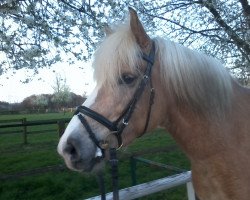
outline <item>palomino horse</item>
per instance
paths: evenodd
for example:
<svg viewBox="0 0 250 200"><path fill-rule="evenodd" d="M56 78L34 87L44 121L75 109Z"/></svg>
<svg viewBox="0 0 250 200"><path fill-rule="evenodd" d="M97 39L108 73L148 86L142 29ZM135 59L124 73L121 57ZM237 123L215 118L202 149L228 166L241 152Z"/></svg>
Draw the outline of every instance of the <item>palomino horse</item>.
<svg viewBox="0 0 250 200"><path fill-rule="evenodd" d="M95 53L93 62L94 76L97 82L96 88L83 105L79 107L76 114L72 119L58 145L58 152L64 159L69 168L78 171L95 171L102 167L105 153L110 148L117 148L121 145L125 146L141 135L160 126L165 128L173 137L189 158L191 163L193 184L198 197L202 200L249 200L250 196L250 91L236 83L218 61L205 55L189 49L170 41L158 37L151 39L146 33L135 11L130 8L130 20L117 26L114 30L108 29L106 37Z"/></svg>

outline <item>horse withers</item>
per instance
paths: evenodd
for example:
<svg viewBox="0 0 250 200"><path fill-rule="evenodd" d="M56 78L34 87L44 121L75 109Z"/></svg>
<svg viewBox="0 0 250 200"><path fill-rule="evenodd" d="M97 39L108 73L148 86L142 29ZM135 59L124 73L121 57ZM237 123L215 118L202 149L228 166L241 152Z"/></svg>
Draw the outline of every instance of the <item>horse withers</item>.
<svg viewBox="0 0 250 200"><path fill-rule="evenodd" d="M249 200L250 194L250 90L241 86L229 75L220 62L215 59L184 47L171 41L158 37L151 39L145 31L134 10L130 9L130 19L112 29L108 28L106 37L95 52L93 61L94 75L97 85L93 92L78 110L67 127L58 145L58 151L70 169L85 172L98 171L103 165L104 161L108 156L107 151L111 148L117 148L121 146L126 146L138 137L160 126L165 128L173 137L186 154L190 160L192 169L192 179L197 196L202 200Z"/></svg>

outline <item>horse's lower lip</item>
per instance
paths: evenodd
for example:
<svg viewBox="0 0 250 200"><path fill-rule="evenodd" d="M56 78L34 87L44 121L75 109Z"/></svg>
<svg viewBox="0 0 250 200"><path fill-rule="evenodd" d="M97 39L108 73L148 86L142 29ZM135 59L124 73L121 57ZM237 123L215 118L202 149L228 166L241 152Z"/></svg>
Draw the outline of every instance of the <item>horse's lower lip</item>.
<svg viewBox="0 0 250 200"><path fill-rule="evenodd" d="M71 162L71 166L73 167L69 167L72 169L81 172L90 172L95 171L95 169L99 167L97 167L104 159L101 157L97 157L93 159L92 159L90 163L88 164L84 163L82 160L75 162Z"/></svg>

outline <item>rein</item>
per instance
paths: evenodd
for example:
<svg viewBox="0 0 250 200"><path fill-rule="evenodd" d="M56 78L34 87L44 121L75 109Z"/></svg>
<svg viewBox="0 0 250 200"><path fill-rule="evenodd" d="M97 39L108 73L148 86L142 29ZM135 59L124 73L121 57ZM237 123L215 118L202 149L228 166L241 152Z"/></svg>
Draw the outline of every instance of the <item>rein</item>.
<svg viewBox="0 0 250 200"><path fill-rule="evenodd" d="M113 199L117 200L119 199L118 180L118 160L116 154L116 150L120 148L123 144L122 139L122 135L123 131L127 126L132 115L135 109L136 105L138 101L141 97L143 93L145 88L149 82L150 90L150 94L149 103L146 121L143 132L142 131L141 136L147 130L150 119L151 112L151 108L154 102L155 91L153 87L151 77L152 67L154 63L155 55L155 45L153 40L152 45L149 55L143 53L141 58L147 62L147 66L142 79L139 84L137 89L135 92L133 97L127 105L120 116L115 121L111 121L102 115L89 108L85 106L79 106L74 114L78 116L80 121L85 128L94 144L101 150L102 154L101 158L105 158L105 151L108 145L103 141L99 141L89 125L87 121L84 116L84 115L89 117L101 124L110 130L113 135L117 138L118 145L117 149L113 148L109 148L110 160L109 160L111 167L112 171L113 193ZM105 193L103 177L104 176L100 175L98 181L100 186L101 194L103 200L105 199ZM100 160L100 157L95 158Z"/></svg>

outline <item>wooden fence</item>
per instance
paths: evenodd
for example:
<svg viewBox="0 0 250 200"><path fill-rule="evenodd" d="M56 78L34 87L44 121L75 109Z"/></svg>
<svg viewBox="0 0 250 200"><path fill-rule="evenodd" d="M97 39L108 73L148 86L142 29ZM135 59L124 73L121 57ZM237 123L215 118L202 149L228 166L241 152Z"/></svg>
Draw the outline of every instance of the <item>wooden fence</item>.
<svg viewBox="0 0 250 200"><path fill-rule="evenodd" d="M195 195L193 187L191 181L191 171L187 171L179 174L159 179L145 183L119 190L119 196L121 200L129 200L134 199L152 194L158 192L175 187L181 185L186 184L187 186L187 192L188 200L195 200ZM112 200L113 198L113 193L111 192L106 194L106 199L108 200ZM97 200L101 199L101 196L96 196L88 199L86 200Z"/></svg>
<svg viewBox="0 0 250 200"><path fill-rule="evenodd" d="M159 179L145 183L126 188L120 190L119 195L121 200L127 200L134 199L158 192L175 187L180 185L187 184L187 190L188 200L195 200L195 195L191 181L191 171L186 171L188 172L183 172L179 174ZM27 127L32 126L46 125L53 124L58 124L58 130L59 138L63 133L65 129L65 125L71 120L66 118L62 119L42 120L31 121L27 121L25 117L21 119L7 120L0 120L0 130L6 128L22 127L23 139L24 144L28 143L27 142L27 133L28 135ZM106 199L113 199L112 192L107 194L106 195ZM100 196L96 196L88 199L91 200L100 199ZM10 177L5 176L5 179ZM143 161L140 158L139 161ZM60 170L63 168L60 166ZM37 171L33 172L37 174Z"/></svg>
<svg viewBox="0 0 250 200"><path fill-rule="evenodd" d="M131 172L132 184L133 186L119 190L119 196L121 200L127 200L139 198L168 189L185 184L186 184L187 190L187 194L188 200L194 200L196 199L195 194L191 180L191 171L187 171L176 167L160 163L143 158L137 155L138 156L131 156L130 158ZM166 169L173 171L178 172L178 174L159 179L145 183L137 185L136 174L136 164L137 162L141 162L152 167L154 167ZM113 193L111 192L106 194L106 199L108 200L113 198ZM86 200L96 200L101 198L100 194L99 196L92 197Z"/></svg>
<svg viewBox="0 0 250 200"><path fill-rule="evenodd" d="M15 131L13 132L22 132L23 136L23 143L26 144L27 144L27 136L28 134L37 132L38 131L29 132L27 131L27 127L32 126L39 126L46 125L57 124L58 127L57 130L59 137L62 135L65 129L65 124L69 122L70 120L70 118L53 119L49 120L43 120L27 121L27 119L25 118L20 118L22 119L5 120L1 120L0 123L0 130L3 129L21 127L22 129L23 130ZM14 133L12 132L8 132L4 131L6 132L0 132L0 134L10 133ZM44 130L44 132L47 131L53 131L51 130ZM40 130L39 132L41 132Z"/></svg>

